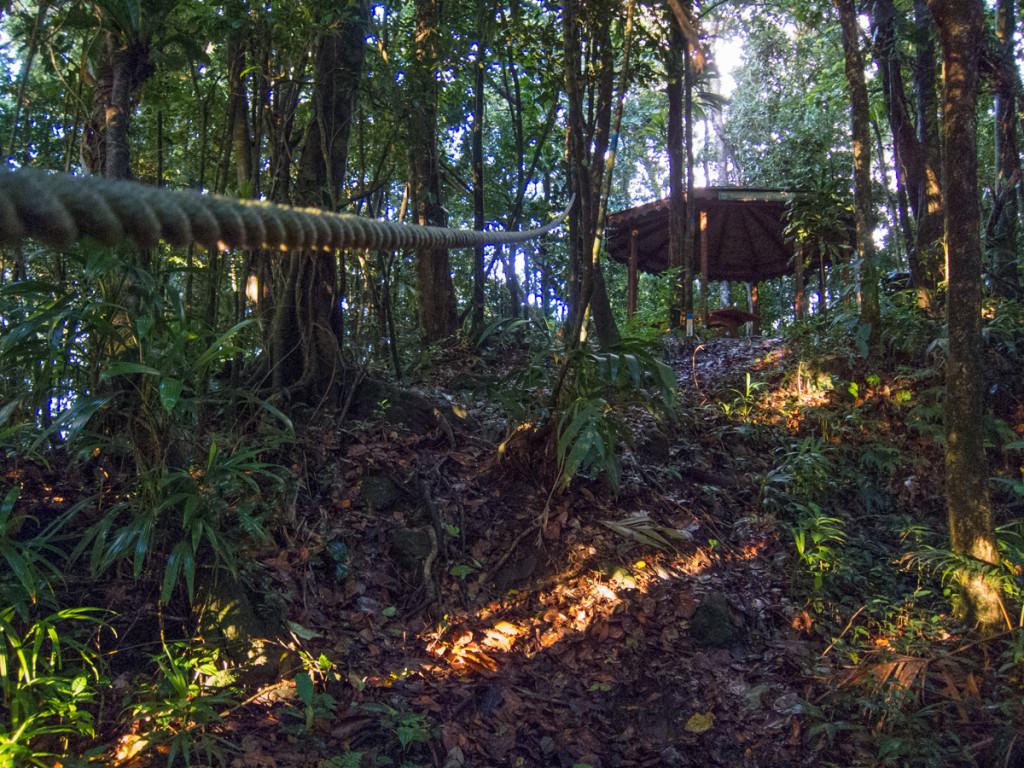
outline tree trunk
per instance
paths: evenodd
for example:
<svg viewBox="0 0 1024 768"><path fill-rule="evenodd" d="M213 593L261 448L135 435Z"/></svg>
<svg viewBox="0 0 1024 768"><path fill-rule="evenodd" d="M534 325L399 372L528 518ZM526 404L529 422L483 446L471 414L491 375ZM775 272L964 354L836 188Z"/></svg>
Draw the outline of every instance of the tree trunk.
<svg viewBox="0 0 1024 768"><path fill-rule="evenodd" d="M935 75L936 56L933 40L932 19L928 0L914 0L917 34L917 54L914 67L918 114L918 138L920 143L924 177L918 193L918 202L911 201L918 223L916 241L911 262L912 272L916 267L915 285L924 304L930 305L930 296L937 288L943 274L944 258L941 239L943 234L944 191L942 184L942 150L938 120L938 100Z"/></svg>
<svg viewBox="0 0 1024 768"><path fill-rule="evenodd" d="M989 473L985 454L981 319L981 248L977 178L977 115L979 62L984 40L984 8L982 0L930 0L930 6L939 27L943 53L944 95L944 182L948 199L958 201L945 212L945 241L947 266L949 343L946 385L946 475L949 519L953 552L990 564L999 560L987 485ZM989 632L1000 623L1000 594L992 582L982 580L975 571L960 573L967 614Z"/></svg>
<svg viewBox="0 0 1024 768"><path fill-rule="evenodd" d="M614 83L614 51L611 44L610 28L615 8L608 2L583 6L576 2L567 2L563 14L566 73L566 93L568 102L567 141L571 187L580 199L570 215L570 250L571 268L578 276L578 287L570 285L570 306L567 341L576 345L583 337L587 313L593 301L608 303L606 290L596 290L593 245L597 233L605 155L609 145ZM609 306L594 310L600 343L614 342L618 335ZM587 59L584 63L582 32L588 32ZM593 72L591 83L584 83L583 72ZM584 94L590 95L585 117Z"/></svg>
<svg viewBox="0 0 1024 768"><path fill-rule="evenodd" d="M481 231L485 228L483 129L485 114L484 88L486 69L485 52L487 48L486 40L488 36L485 12L488 6L485 0L480 0L478 4L478 45L474 67L474 84L473 88L474 104L472 134L472 155L474 222L475 229ZM485 296L485 247L479 246L474 249L473 264L473 288L471 333L474 338L478 338L483 329Z"/></svg>
<svg viewBox="0 0 1024 768"><path fill-rule="evenodd" d="M907 237L909 263L913 285L919 290L923 303L929 304L941 277L940 256L937 252L941 235L942 202L936 121L937 105L935 91L935 53L932 41L931 19L925 0L915 0L918 30L918 41L914 81L918 104L918 116L916 129L906 94L896 38L896 22L898 13L893 0L875 0L872 6L872 25L874 37L874 54L879 70L893 144L899 195L907 195L917 226L916 234L912 237L908 226L903 228Z"/></svg>
<svg viewBox="0 0 1024 768"><path fill-rule="evenodd" d="M669 161L669 183L670 193L669 216L669 243L668 266L674 270L684 264L686 224L685 173L685 141L683 121L684 84L683 48L686 44L682 34L672 20L666 62L666 87L668 103L667 150ZM672 280L677 281L671 292L670 327L678 327L684 323L683 311L684 305L681 276L673 272Z"/></svg>
<svg viewBox="0 0 1024 768"><path fill-rule="evenodd" d="M106 31L101 58L97 68L93 100L93 113L83 134L82 153L83 164L89 172L106 178L123 180L131 178L129 137L133 95L155 70L149 55L148 45L140 41L126 42L118 32Z"/></svg>
<svg viewBox="0 0 1024 768"><path fill-rule="evenodd" d="M341 390L343 366L341 352L344 332L336 253L293 251L283 257L283 265L276 281L269 344L273 391L287 394L292 403L298 401L314 406L324 402L336 403ZM295 194L297 204L337 210L344 180L352 122L363 67L368 9L367 3L339 2L331 18L322 19L322 34L317 46L314 77L313 114L301 152Z"/></svg>
<svg viewBox="0 0 1024 768"><path fill-rule="evenodd" d="M1018 293L1019 285L1017 270L1018 224L1018 188L1021 175L1021 162L1017 138L1016 88L1017 78L1014 44L1016 21L1014 0L999 0L997 8L996 32L998 40L998 60L995 65L993 87L994 92L995 124L996 201L989 226L989 249L992 254L993 289L1001 295L1011 297Z"/></svg>
<svg viewBox="0 0 1024 768"><path fill-rule="evenodd" d="M699 234L697 226L697 212L695 192L693 141L693 103L694 64L688 40L684 45L684 140L686 164L686 228L683 243L683 310L686 316L687 334L692 333L694 306L693 296L694 286L694 267L697 238Z"/></svg>
<svg viewBox="0 0 1024 768"><path fill-rule="evenodd" d="M874 219L871 186L870 135L870 115L863 60L860 49L857 13L854 0L835 0L841 23L846 76L850 90L854 163L854 214L856 225L857 254L861 264L862 321L870 326L868 345L870 354L876 353L879 336L880 310L879 306L877 264L873 243Z"/></svg>
<svg viewBox="0 0 1024 768"><path fill-rule="evenodd" d="M410 161L412 210L416 224L447 227L446 213L441 203L440 172L437 143L437 113L439 90L436 72L438 57L437 46L440 18L439 0L415 0L416 25L414 59L408 71L408 134ZM454 289L448 252L446 248L422 248L417 251L416 271L419 323L424 340L429 343L445 338L456 330L458 322Z"/></svg>
<svg viewBox="0 0 1024 768"><path fill-rule="evenodd" d="M21 111L25 102L25 96L33 62L37 52L44 20L49 8L49 0L41 0L38 5L36 16L28 47L25 53L18 81L17 91L14 103L14 110L11 122L11 130L7 150L7 156L13 158L16 150L16 144L17 130L22 118Z"/></svg>
<svg viewBox="0 0 1024 768"><path fill-rule="evenodd" d="M253 173L252 140L248 114L248 105L247 92L242 76L246 61L246 54L244 43L247 28L242 19L238 19L241 25L237 30L233 30L228 41L229 74L228 74L230 122L232 127L232 145L235 161L238 193L245 197L253 197ZM240 11L237 16L244 17Z"/></svg>

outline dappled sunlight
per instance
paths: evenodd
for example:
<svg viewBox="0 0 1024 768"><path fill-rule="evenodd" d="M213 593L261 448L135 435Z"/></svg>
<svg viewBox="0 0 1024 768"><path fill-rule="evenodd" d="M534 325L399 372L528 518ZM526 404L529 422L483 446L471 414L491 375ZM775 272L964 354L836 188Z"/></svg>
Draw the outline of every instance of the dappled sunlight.
<svg viewBox="0 0 1024 768"><path fill-rule="evenodd" d="M657 590L660 602L674 594L683 598L675 620L667 620L664 632L677 639L699 602L699 592L692 589L711 568L727 567L730 562L754 561L765 552L766 540L750 540L724 551L710 551L705 547L692 547L688 554L653 551L624 565L606 566L602 572L571 566L552 576L552 586L525 592L513 591L503 599L489 602L476 611L448 617L421 635L424 650L437 661L422 664L422 674L435 677L480 675L485 679L499 673L510 663L509 653L527 660L542 652L558 652L559 644L585 639L598 643L609 641L631 644L628 615L636 615L640 625L649 625L654 611L650 599ZM603 653L613 658L617 653L610 648Z"/></svg>

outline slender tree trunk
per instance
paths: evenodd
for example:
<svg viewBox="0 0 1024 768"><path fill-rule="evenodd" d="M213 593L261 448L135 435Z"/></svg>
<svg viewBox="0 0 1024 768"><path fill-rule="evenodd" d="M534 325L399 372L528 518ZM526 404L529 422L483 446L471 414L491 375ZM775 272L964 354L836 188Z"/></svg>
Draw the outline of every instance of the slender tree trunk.
<svg viewBox="0 0 1024 768"><path fill-rule="evenodd" d="M930 6L939 27L943 53L944 95L944 180L947 197L957 203L947 207L945 215L945 244L947 265L949 342L946 385L946 474L949 521L954 552L991 565L999 560L987 483L989 475L985 451L981 319L981 246L977 176L977 113L979 62L984 40L984 6L982 0L930 0ZM995 585L968 571L960 575L968 614L987 630L995 628L1001 620L1000 595Z"/></svg>
<svg viewBox="0 0 1024 768"><path fill-rule="evenodd" d="M32 65L37 52L44 20L49 7L49 0L41 0L38 5L36 16L27 51L25 52L21 72L19 76L7 152L7 157L13 157L16 150L16 142L17 130L22 116L21 112L25 104L25 98Z"/></svg>
<svg viewBox="0 0 1024 768"><path fill-rule="evenodd" d="M231 140L235 162L238 193L250 198L253 194L253 171L252 140L249 119L249 112L247 92L242 76L246 62L245 41L248 35L248 27L239 8L236 19L241 24L237 30L233 29L228 40L227 52L229 61L228 84L229 93L228 97L231 129Z"/></svg>
<svg viewBox="0 0 1024 768"><path fill-rule="evenodd" d="M935 291L943 275L944 259L942 242L945 198L942 183L942 148L938 118L938 92L936 86L936 54L933 39L932 15L929 9L929 0L914 0L917 34L917 52L914 69L915 90L918 108L918 132L924 169L924 179L918 195L916 244L911 263L912 273L915 265L920 278L915 277L915 285L923 303L930 306L930 295Z"/></svg>
<svg viewBox="0 0 1024 768"><path fill-rule="evenodd" d="M669 185L670 191L669 214L669 246L668 265L673 271L684 264L686 225L685 171L685 142L683 120L685 73L683 65L683 47L687 44L682 34L670 20L671 29L666 62L666 87L668 103L667 152L669 160ZM686 321L683 316L684 306L682 277L673 272L676 283L671 292L670 327L678 327Z"/></svg>
<svg viewBox="0 0 1024 768"><path fill-rule="evenodd" d="M835 0L841 22L846 75L851 98L852 137L854 160L854 213L856 225L857 254L861 265L862 321L870 326L869 351L872 355L876 352L879 335L880 310L879 306L877 264L873 241L874 219L871 186L870 133L870 115L863 60L860 49L856 6L853 0Z"/></svg>
<svg viewBox="0 0 1024 768"><path fill-rule="evenodd" d="M485 117L484 89L486 69L487 32L486 13L488 6L487 0L480 0L477 7L478 15L478 45L474 66L474 84L473 88L474 102L472 138L474 225L477 230L482 231L486 225L484 202L484 181L483 128ZM478 246L474 249L473 264L473 289L471 331L472 337L478 337L483 330L485 294L485 274L484 270L485 250L484 246Z"/></svg>
<svg viewBox="0 0 1024 768"><path fill-rule="evenodd" d="M1016 13L1014 0L999 0L997 8L996 31L998 42L998 59L995 66L993 83L995 116L996 203L989 226L989 249L992 254L993 288L1002 295L1009 297L1018 294L1019 284L1017 269L1018 225L1018 189L1021 177L1021 161L1017 135L1016 87L1018 77L1015 56Z"/></svg>
<svg viewBox="0 0 1024 768"><path fill-rule="evenodd" d="M578 192L579 198L569 216L569 314L567 320L567 343L573 345L578 342L584 323L584 313L592 291L592 272L590 261L586 256L585 235L594 203L587 170L586 126L583 107L584 89L579 64L583 56L581 8L576 0L566 0L563 10L563 37L567 102L566 150L570 188Z"/></svg>
<svg viewBox="0 0 1024 768"><path fill-rule="evenodd" d="M563 14L566 70L566 91L568 103L567 138L570 178L580 203L570 216L570 257L579 277L578 300L570 305L567 341L575 345L584 337L586 316L593 302L602 303L601 307L594 306L599 340L603 345L616 342L618 335L611 313L606 290L598 287L593 249L600 219L602 182L605 172L605 158L609 145L613 100L615 51L611 44L610 27L614 14L614 4L607 2L582 6L577 2L569 2ZM582 32L588 33L587 58L582 71L583 53ZM583 72L592 73L593 80L584 82ZM590 95L585 115L584 95Z"/></svg>
<svg viewBox="0 0 1024 768"><path fill-rule="evenodd" d="M896 264L902 264L906 249L907 213L905 207L901 207L901 199L896 191L892 190L889 185L888 178L889 170L886 163L883 137L877 120L871 119L871 126L875 139L878 161L879 182L886 197L887 223L891 236ZM899 187L899 177L897 171L896 176L897 187Z"/></svg>
<svg viewBox="0 0 1024 768"><path fill-rule="evenodd" d="M696 240L698 235L694 169L693 142L693 112L692 107L694 75L694 64L689 43L684 44L684 140L686 160L686 229L683 244L683 309L686 315L688 333L692 330L694 307L693 295L694 285L694 259Z"/></svg>
<svg viewBox="0 0 1024 768"><path fill-rule="evenodd" d="M414 59L408 73L408 128L413 214L416 224L447 227L447 216L441 203L440 172L437 141L437 115L439 88L436 71L438 56L437 48L441 16L439 0L415 0L415 38ZM448 252L445 248L422 248L416 254L416 281L420 330L426 342L434 342L453 334L458 324L455 295Z"/></svg>

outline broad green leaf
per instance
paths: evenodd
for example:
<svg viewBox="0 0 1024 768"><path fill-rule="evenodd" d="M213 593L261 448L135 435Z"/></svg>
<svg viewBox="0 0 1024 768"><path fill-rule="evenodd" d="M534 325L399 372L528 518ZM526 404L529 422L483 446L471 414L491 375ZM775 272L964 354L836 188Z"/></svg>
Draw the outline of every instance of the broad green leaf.
<svg viewBox="0 0 1024 768"><path fill-rule="evenodd" d="M165 605L169 602L181 571L183 563L183 559L188 548L187 542L179 541L172 550L165 567L162 583L160 601Z"/></svg>
<svg viewBox="0 0 1024 768"><path fill-rule="evenodd" d="M314 694L314 685L312 680L308 674L304 672L296 675L295 680L296 691L302 701L307 707L312 705Z"/></svg>
<svg viewBox="0 0 1024 768"><path fill-rule="evenodd" d="M179 400L183 388L183 384L182 380L175 378L164 378L159 385L159 394L162 406L168 413L172 413Z"/></svg>
<svg viewBox="0 0 1024 768"><path fill-rule="evenodd" d="M299 638L305 640L310 640L321 636L321 634L298 623L293 621L288 621L287 624L290 632L294 634Z"/></svg>

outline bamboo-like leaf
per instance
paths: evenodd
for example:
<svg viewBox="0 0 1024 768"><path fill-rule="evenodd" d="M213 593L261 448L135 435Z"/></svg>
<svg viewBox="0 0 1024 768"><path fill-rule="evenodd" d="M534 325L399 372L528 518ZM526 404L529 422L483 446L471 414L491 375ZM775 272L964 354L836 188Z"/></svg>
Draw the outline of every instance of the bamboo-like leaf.
<svg viewBox="0 0 1024 768"><path fill-rule="evenodd" d="M162 375L159 369L139 363L126 361L113 363L103 371L100 378L109 379L128 374L140 374L156 376L158 377Z"/></svg>
<svg viewBox="0 0 1024 768"><path fill-rule="evenodd" d="M235 348L228 345L229 341L241 330L255 321L248 318L233 326L216 339L196 360L193 367L198 372L202 372L216 361L234 353Z"/></svg>

